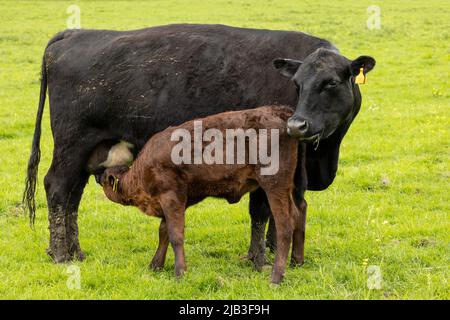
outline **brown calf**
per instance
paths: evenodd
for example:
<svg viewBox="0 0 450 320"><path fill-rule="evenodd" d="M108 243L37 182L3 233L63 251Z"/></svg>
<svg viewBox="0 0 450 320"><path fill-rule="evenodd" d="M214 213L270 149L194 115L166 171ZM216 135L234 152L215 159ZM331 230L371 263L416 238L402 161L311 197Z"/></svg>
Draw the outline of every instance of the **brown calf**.
<svg viewBox="0 0 450 320"><path fill-rule="evenodd" d="M279 146L279 170L274 174L262 174L262 169L267 167L267 163L249 161L251 152L250 147L250 139L245 139L245 163L235 164L205 163L175 164L173 160L173 150L179 142L171 139L175 130L182 129L195 136L194 121L187 122L177 127L171 127L155 135L148 141L131 167L119 166L108 168L101 177L101 183L107 198L120 204L136 206L147 215L160 217L162 219L159 231L159 245L151 264L152 269L159 269L163 267L169 242L173 248L175 256L175 271L177 276L181 276L186 269L184 248L185 209L209 196L224 198L231 203L237 202L246 193L262 188L267 195L276 225L277 235L277 250L271 279L273 283L278 283L283 279L290 246L292 241L292 261L297 264L303 264L304 220L306 209L302 191L300 200L294 194L294 176L297 169L297 159L299 155L304 159L304 145L297 140L289 137L286 131L286 121L292 114L292 110L286 107L275 107L271 106L249 110L226 112L201 119L203 130L216 129L223 134L222 144L228 148L226 137L227 129L255 129L257 133L261 129L267 129L267 146L273 146L272 142ZM209 144L202 141L200 150L192 148L192 154L182 156L193 156L197 152L204 152ZM274 130L279 132L276 142L270 133ZM233 146L233 156L237 159L237 149ZM304 165L301 170L304 176ZM216 150L212 156L217 156ZM299 146L302 150L298 153Z"/></svg>

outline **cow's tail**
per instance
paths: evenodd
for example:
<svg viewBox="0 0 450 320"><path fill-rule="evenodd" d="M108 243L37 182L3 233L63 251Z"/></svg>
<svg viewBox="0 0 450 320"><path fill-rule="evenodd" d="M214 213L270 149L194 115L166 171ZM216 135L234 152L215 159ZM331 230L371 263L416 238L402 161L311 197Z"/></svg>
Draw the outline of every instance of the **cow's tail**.
<svg viewBox="0 0 450 320"><path fill-rule="evenodd" d="M23 195L22 203L24 207L28 212L31 226L34 225L36 206L35 197L37 180L38 168L41 154L40 149L41 125L45 102L47 89L47 73L46 69L45 52L42 60L41 73L40 95L33 139L31 153L28 163L27 174L25 182L25 189Z"/></svg>

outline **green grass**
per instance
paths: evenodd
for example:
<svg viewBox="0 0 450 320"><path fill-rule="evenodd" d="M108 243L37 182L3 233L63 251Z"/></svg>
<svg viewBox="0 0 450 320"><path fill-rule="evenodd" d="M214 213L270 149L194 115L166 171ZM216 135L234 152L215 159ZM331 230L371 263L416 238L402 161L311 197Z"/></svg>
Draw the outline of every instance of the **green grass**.
<svg viewBox="0 0 450 320"><path fill-rule="evenodd" d="M0 2L0 212L0 297L10 299L75 299L177 299L182 298L227 299L449 299L449 247L450 241L449 168L449 56L450 6L448 1L375 1L381 8L381 30L370 30L366 28L367 8L373 1L249 1L139 1L28 2L4 1ZM368 75L368 83L362 87L363 105L342 146L339 172L334 184L326 191L306 194L309 205L307 224L306 263L302 268L288 268L284 282L276 288L269 284L270 269L254 273L250 264L239 259L248 249L250 227L247 196L239 204L229 205L222 201L208 200L187 211L186 252L189 271L183 280L177 282L173 273L173 255L170 251L165 269L158 273L147 271L147 265L156 248L158 219L145 217L137 209L121 207L108 201L93 181L87 186L79 211L80 241L88 259L78 265L81 272L81 290L71 290L66 286L68 265L54 265L44 253L48 243L47 216L43 178L49 166L52 153L52 142L47 105L43 123L42 160L39 173L38 210L35 232L28 227L28 219L19 207L34 126L39 90L39 73L42 53L49 37L66 27L66 8L74 2L81 7L81 23L83 28L132 29L175 22L218 23L247 27L300 30L331 40L349 58L368 53L377 59L377 67ZM370 264L380 266L383 278L381 290L369 290L367 286L367 268Z"/></svg>

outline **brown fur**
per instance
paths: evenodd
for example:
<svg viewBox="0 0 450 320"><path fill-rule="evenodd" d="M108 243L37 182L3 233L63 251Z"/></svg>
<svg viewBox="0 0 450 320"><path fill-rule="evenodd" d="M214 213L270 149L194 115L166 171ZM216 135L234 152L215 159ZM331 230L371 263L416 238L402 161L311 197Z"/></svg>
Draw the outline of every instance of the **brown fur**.
<svg viewBox="0 0 450 320"><path fill-rule="evenodd" d="M292 239L299 239L293 246L293 260L303 259L303 241L301 216L293 198L294 180L297 164L299 141L289 137L286 131L286 121L292 114L292 110L286 107L275 107L271 106L248 110L227 112L207 117L202 119L203 129L214 128L218 129L223 133L225 146L225 129L250 129L279 129L279 171L274 175L260 175L261 164L187 164L175 165L171 159L171 150L179 141L170 141L172 132L179 128L188 129L193 137L193 120L176 127L171 127L153 136L147 143L131 167L113 167L106 170L101 179L101 183L108 198L116 203L135 206L148 215L162 218L160 229L160 244L150 266L155 269L159 269L163 266L169 240L175 252L175 270L178 277L186 270L183 245L184 237L184 219L185 209L209 196L224 198L231 203L237 202L246 193L261 188L266 192L276 225L278 246L272 276L272 282L279 283L283 276ZM248 156L248 143L246 143L246 153Z"/></svg>

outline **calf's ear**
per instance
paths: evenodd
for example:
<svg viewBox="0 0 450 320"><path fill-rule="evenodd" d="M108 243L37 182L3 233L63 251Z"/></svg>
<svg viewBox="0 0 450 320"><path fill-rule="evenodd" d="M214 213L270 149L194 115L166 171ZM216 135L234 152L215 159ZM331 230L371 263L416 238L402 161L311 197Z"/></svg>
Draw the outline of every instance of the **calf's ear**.
<svg viewBox="0 0 450 320"><path fill-rule="evenodd" d="M359 74L360 73L360 69L363 68L363 73L365 74L372 70L374 67L376 63L375 59L369 56L360 56L351 62L351 71L353 76L355 76Z"/></svg>
<svg viewBox="0 0 450 320"><path fill-rule="evenodd" d="M114 175L110 174L107 179L109 185L112 187L115 185L116 181L116 177Z"/></svg>
<svg viewBox="0 0 450 320"><path fill-rule="evenodd" d="M275 59L273 62L274 67L284 76L290 78L292 78L295 74L302 63L302 61L295 60L291 59Z"/></svg>

